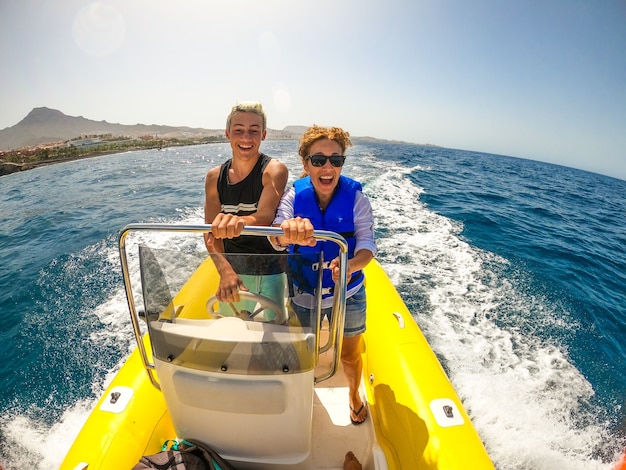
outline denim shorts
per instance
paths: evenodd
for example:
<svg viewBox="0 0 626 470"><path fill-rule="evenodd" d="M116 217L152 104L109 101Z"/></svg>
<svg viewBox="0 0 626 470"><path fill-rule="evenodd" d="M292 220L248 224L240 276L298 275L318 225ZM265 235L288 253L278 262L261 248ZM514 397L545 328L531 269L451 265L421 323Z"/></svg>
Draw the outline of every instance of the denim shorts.
<svg viewBox="0 0 626 470"><path fill-rule="evenodd" d="M344 337L355 337L365 332L366 326L366 299L365 286L361 285L357 292L346 300L346 307L344 327ZM302 326L306 327L310 326L310 310L297 304L293 303L291 304ZM321 319L326 315L330 321L332 314L332 308L323 308L321 314Z"/></svg>

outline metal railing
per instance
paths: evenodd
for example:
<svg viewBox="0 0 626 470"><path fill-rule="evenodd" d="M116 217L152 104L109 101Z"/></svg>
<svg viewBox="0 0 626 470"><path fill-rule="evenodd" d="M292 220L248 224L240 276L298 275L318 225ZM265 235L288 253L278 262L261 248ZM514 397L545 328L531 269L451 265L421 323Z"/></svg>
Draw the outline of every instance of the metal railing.
<svg viewBox="0 0 626 470"><path fill-rule="evenodd" d="M320 327L315 327L315 350L317 355L332 348L334 352L329 371L314 379L317 383L333 376L336 371L341 354L345 313L347 274L348 246L346 240L340 235L334 232L319 230L315 230L312 235L319 240L331 241L339 245L339 265L340 271L339 280L334 291L333 312L329 328L329 337L327 343L320 346ZM143 223L128 224L122 229L119 238L119 248L122 271L129 310L134 333L142 361L154 386L160 388L155 376L155 364L149 360L142 336L139 313L135 305L126 249L126 242L128 235L132 232L182 232L203 234L211 232L212 228L210 224L189 225L185 224ZM251 226L245 228L240 235L261 236L280 236L284 233L277 227L265 227ZM321 294L317 301L318 313L321 305Z"/></svg>

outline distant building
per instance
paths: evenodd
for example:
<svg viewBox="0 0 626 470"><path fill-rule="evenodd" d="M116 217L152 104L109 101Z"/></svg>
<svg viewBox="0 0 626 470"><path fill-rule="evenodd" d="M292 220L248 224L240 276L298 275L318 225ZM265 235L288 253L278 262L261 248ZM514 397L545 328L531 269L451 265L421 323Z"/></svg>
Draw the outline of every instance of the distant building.
<svg viewBox="0 0 626 470"><path fill-rule="evenodd" d="M100 146L102 142L100 137L90 137L88 138L84 138L73 140L68 141L66 144L67 147L86 148L95 147Z"/></svg>

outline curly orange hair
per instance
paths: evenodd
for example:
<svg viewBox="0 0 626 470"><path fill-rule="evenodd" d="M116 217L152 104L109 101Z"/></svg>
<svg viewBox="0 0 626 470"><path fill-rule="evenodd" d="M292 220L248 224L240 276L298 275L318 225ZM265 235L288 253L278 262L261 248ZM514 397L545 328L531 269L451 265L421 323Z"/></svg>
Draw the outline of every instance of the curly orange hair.
<svg viewBox="0 0 626 470"><path fill-rule="evenodd" d="M323 127L314 124L306 130L300 139L298 153L300 156L303 163L306 156L308 156L311 147L313 143L321 139L328 139L338 143L342 150L342 154L345 154L346 149L352 145L349 133L338 127ZM305 170L300 177L303 177L309 175Z"/></svg>
<svg viewBox="0 0 626 470"><path fill-rule="evenodd" d="M322 139L328 139L336 142L342 147L342 153L345 153L345 150L352 145L349 133L338 127L324 127L316 125L313 125L306 130L302 136L299 143L299 155L303 158L309 155L310 148L315 141Z"/></svg>

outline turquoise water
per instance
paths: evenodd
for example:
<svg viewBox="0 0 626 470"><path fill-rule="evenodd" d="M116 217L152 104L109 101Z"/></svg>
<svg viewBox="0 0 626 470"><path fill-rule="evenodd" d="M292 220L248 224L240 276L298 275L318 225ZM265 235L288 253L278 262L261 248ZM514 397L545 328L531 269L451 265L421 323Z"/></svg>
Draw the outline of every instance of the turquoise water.
<svg viewBox="0 0 626 470"><path fill-rule="evenodd" d="M349 151L344 173L362 181L375 211L379 259L422 328L462 398L498 469L609 469L626 435L626 345L626 182L573 169L509 157L430 147L384 144L359 144ZM130 222L201 222L205 171L228 158L229 148L223 144L124 153L54 165L0 178L0 308L4 316L0 333L0 411L0 463L8 469L52 469L58 466L89 411L133 345L117 252L117 236L121 227ZM293 177L301 171L295 154L296 142L264 142L264 151L287 162Z"/></svg>

